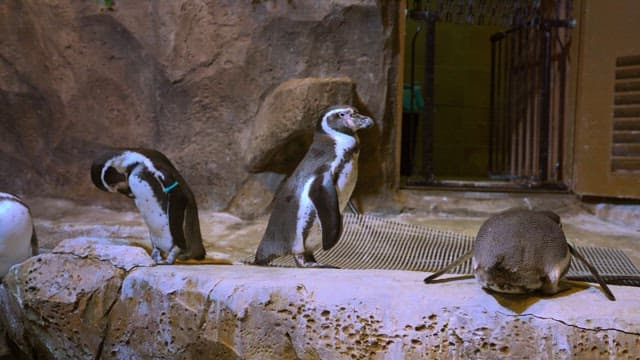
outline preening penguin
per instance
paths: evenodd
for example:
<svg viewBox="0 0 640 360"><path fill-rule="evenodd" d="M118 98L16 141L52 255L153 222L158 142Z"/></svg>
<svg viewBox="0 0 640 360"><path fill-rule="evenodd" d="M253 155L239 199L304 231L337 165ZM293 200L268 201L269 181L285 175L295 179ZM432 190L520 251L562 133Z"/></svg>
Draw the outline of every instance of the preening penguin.
<svg viewBox="0 0 640 360"><path fill-rule="evenodd" d="M12 265L25 261L29 256L34 256L38 254L38 242L30 211L27 205L15 195L0 192L0 278L4 277Z"/></svg>
<svg viewBox="0 0 640 360"><path fill-rule="evenodd" d="M373 119L358 113L354 107L345 105L329 107L317 123L310 148L298 166L276 194L273 209L265 232L255 255L255 264L265 265L275 258L292 253L298 267L321 267L314 258L313 253L320 245L320 239L313 234L319 225L321 232L321 245L326 251L336 244L342 232L342 212L350 198L356 184L359 149L359 142L356 131L373 126Z"/></svg>
<svg viewBox="0 0 640 360"><path fill-rule="evenodd" d="M183 260L191 259L202 260L206 255L201 236L196 200L189 186L165 155L156 150L139 148L108 151L93 162L91 169L91 177L95 186L104 191L121 193L133 199L149 230L152 247L151 257L158 264L173 264L176 259Z"/></svg>
<svg viewBox="0 0 640 360"><path fill-rule="evenodd" d="M595 268L568 243L561 228L560 217L551 211L536 211L515 209L506 211L491 217L481 226L473 244L473 249L443 269L424 279L424 283L428 283L471 258L474 275L483 287L502 293L526 293L539 290L547 294L554 294L563 289L560 283L569 269L572 255L586 266L600 285L607 298L615 300L614 296Z"/></svg>

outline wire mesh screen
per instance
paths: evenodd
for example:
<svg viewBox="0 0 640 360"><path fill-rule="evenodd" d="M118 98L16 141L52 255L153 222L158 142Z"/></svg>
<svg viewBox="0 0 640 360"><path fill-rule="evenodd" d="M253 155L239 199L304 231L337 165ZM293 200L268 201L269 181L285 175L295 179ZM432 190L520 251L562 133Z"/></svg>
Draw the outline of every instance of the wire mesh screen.
<svg viewBox="0 0 640 360"><path fill-rule="evenodd" d="M344 214L344 231L338 243L328 251L318 250L313 254L319 262L345 269L380 269L434 272L449 264L472 249L473 237L458 233L439 230L417 225L402 223L365 215ZM621 250L608 248L584 247L577 247L578 251L595 266L607 283L634 286L640 286L640 271ZM567 275L569 279L589 281L595 281L589 271L580 263L574 260ZM296 267L292 256L285 256L272 261L271 265L279 267ZM472 274L471 262L467 261L450 272L454 274ZM246 260L252 262L252 257Z"/></svg>

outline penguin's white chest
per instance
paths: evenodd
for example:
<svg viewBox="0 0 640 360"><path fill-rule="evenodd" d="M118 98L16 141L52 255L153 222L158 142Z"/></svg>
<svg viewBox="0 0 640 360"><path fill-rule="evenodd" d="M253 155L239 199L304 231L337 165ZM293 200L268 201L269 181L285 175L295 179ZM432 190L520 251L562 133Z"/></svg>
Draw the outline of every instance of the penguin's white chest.
<svg viewBox="0 0 640 360"><path fill-rule="evenodd" d="M358 164L358 154L357 146L358 141L356 137L341 133L334 134L335 148L335 158L331 164L331 171L336 177L336 190L338 194L339 206L340 213L344 210L353 192L357 180L358 172L357 166Z"/></svg>
<svg viewBox="0 0 640 360"><path fill-rule="evenodd" d="M296 234L293 246L293 253L298 254L306 251L311 252L320 247L321 241L320 225L314 205L309 196L309 191L314 178L310 178L304 185L300 197L300 201L297 213L296 226Z"/></svg>
<svg viewBox="0 0 640 360"><path fill-rule="evenodd" d="M18 202L10 200L0 200L0 277L4 276L12 265L22 262L31 256L31 239L33 228L32 220L28 209Z"/></svg>
<svg viewBox="0 0 640 360"><path fill-rule="evenodd" d="M343 212L352 194L356 184L358 175L358 166L357 168L358 155L354 154L345 164L338 174L337 179L336 189L338 194L339 204L339 208L341 212Z"/></svg>
<svg viewBox="0 0 640 360"><path fill-rule="evenodd" d="M168 215L161 206L161 202L157 198L150 185L145 181L141 179L138 175L142 169L141 165L138 168L134 169L129 177L129 186L135 197L134 201L150 232L150 239L153 246L165 252L170 251L173 246L173 241L170 230Z"/></svg>

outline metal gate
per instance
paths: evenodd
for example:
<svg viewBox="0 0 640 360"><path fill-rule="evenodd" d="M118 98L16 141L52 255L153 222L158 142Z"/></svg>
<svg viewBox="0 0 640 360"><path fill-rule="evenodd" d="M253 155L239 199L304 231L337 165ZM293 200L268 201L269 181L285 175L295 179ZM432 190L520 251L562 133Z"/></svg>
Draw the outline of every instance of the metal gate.
<svg viewBox="0 0 640 360"><path fill-rule="evenodd" d="M569 31L565 30L575 25L574 20L538 18L530 23L514 27L504 32L494 34L491 39L492 68L491 72L489 177L495 180L507 180L526 186L560 185L562 178L562 145L564 122L568 49L570 38Z"/></svg>

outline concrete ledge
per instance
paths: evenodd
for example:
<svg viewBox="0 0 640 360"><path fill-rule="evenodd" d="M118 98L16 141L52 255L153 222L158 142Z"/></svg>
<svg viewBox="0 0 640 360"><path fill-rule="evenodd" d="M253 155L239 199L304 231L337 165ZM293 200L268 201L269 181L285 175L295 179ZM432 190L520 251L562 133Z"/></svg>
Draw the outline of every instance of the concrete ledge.
<svg viewBox="0 0 640 360"><path fill-rule="evenodd" d="M12 268L0 288L0 318L10 338L29 356L37 358L181 358L312 359L491 358L507 356L521 358L625 357L640 353L640 288L612 286L618 301L609 302L597 287L580 286L551 298L493 296L482 290L472 278L429 285L422 284L425 273L400 271L264 268L242 265L227 266L199 265L148 266L144 255L132 247L131 258L112 263L112 257L88 251L110 252L110 244L91 239L77 240L62 243L53 253L41 255ZM130 266L138 260L141 266Z"/></svg>

